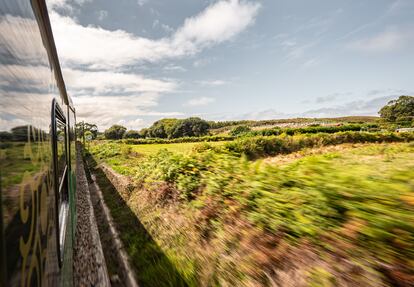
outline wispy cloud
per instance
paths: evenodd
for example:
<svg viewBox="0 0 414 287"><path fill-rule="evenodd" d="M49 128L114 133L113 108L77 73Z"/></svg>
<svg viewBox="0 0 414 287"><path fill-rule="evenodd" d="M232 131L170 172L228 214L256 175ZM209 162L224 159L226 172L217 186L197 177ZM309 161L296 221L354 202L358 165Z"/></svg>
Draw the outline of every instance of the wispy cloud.
<svg viewBox="0 0 414 287"><path fill-rule="evenodd" d="M206 66L214 61L214 59L212 58L200 58L202 59L198 59L193 62L193 66L197 68Z"/></svg>
<svg viewBox="0 0 414 287"><path fill-rule="evenodd" d="M170 64L166 65L163 69L164 71L175 72L186 72L187 70L187 69L179 65Z"/></svg>
<svg viewBox="0 0 414 287"><path fill-rule="evenodd" d="M409 13L414 11L414 2L411 0L394 0L390 5L388 11L389 14L394 14L402 12L407 12Z"/></svg>
<svg viewBox="0 0 414 287"><path fill-rule="evenodd" d="M157 18L155 21L154 19L152 26L154 29L159 28L161 28L164 32L169 33L173 32L174 30L173 28L166 24L161 23Z"/></svg>
<svg viewBox="0 0 414 287"><path fill-rule="evenodd" d="M204 80L203 81L199 81L195 82L203 86L212 86L212 87L216 86L220 86L225 85L229 83L228 81L220 80Z"/></svg>
<svg viewBox="0 0 414 287"><path fill-rule="evenodd" d="M145 5L148 1L149 0L138 0L137 2L140 7L141 5L141 7Z"/></svg>
<svg viewBox="0 0 414 287"><path fill-rule="evenodd" d="M215 99L210 97L199 97L201 98L196 98L190 99L186 104L185 102L184 106L188 106L192 107L197 106L204 106L212 103L215 102Z"/></svg>
<svg viewBox="0 0 414 287"><path fill-rule="evenodd" d="M337 93L333 93L326 96L321 96L316 98L315 103L321 104L322 103L327 103L335 101L341 99L339 100L347 99L345 98L353 94L352 92L339 92Z"/></svg>
<svg viewBox="0 0 414 287"><path fill-rule="evenodd" d="M347 46L348 49L357 51L366 52L385 52L396 51L401 49L406 46L409 42L413 40L413 36L414 34L411 29L403 30L399 29L395 27L390 27L376 35L365 38L351 42Z"/></svg>
<svg viewBox="0 0 414 287"><path fill-rule="evenodd" d="M100 10L99 12L98 10L98 17L99 21L103 21L106 17L107 19L108 14L108 11L104 10Z"/></svg>
<svg viewBox="0 0 414 287"><path fill-rule="evenodd" d="M378 115L379 109L383 106L390 100L395 98L395 95L385 96L377 97L372 99L364 100L359 100L343 103L345 104L328 107L325 107L308 111L301 114L301 116L310 117L335 117L339 116L362 115L373 116Z"/></svg>

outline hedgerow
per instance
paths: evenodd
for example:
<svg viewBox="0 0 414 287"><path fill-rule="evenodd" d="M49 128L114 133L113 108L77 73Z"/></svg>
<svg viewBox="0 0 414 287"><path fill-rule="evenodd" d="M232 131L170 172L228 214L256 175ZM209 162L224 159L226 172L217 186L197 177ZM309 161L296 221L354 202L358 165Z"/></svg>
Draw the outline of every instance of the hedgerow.
<svg viewBox="0 0 414 287"><path fill-rule="evenodd" d="M414 133L397 133L389 132L385 133L355 132L351 132L340 132L332 134L321 133L319 134L310 134L290 136L249 137L240 138L232 142L227 143L223 146L225 150L238 155L244 154L250 158L264 157L279 154L295 152L304 148L309 148L321 146L344 144L345 143L371 143L394 142L407 142L414 141Z"/></svg>

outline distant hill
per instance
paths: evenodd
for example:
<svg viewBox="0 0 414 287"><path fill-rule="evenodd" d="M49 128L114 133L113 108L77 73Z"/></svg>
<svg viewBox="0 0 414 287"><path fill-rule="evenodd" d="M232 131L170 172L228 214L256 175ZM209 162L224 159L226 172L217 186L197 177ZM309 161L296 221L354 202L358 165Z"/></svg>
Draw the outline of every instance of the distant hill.
<svg viewBox="0 0 414 287"><path fill-rule="evenodd" d="M214 134L225 132L231 129L236 126L244 125L256 129L266 128L279 126L280 127L301 127L313 125L330 125L350 123L372 123L377 121L380 117L372 116L346 116L348 117L325 118L296 118L284 119L262 120L255 121L255 120L226 121L209 121L210 128L210 132Z"/></svg>

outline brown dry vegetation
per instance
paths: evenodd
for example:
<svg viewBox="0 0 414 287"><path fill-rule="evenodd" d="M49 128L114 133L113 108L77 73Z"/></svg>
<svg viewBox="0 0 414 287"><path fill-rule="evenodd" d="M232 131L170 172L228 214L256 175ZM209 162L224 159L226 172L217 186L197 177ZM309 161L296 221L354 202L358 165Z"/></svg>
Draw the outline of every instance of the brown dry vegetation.
<svg viewBox="0 0 414 287"><path fill-rule="evenodd" d="M400 172L413 165L412 148L409 144L385 144L379 145L347 144L343 145L317 148L249 163L230 161L229 166L224 162L217 162L213 170L215 174L209 181L205 179L198 187L192 190L190 199L184 199L182 190L174 182L153 178L149 181L134 177L135 172L122 177L105 164L101 165L107 176L116 187L125 202L185 280L179 284L195 286L412 286L414 273L409 258L413 247L409 239L412 235L409 231L401 229L390 230L394 239L389 244L392 250L399 250L408 257L396 255L384 250L369 249L363 240L372 240L364 234L378 231L372 228L371 218L366 219L357 214L344 214L339 222L332 221L327 227L303 213L296 220L303 220L298 234L292 236L291 226L281 224L275 230L269 225L258 223L254 216L268 216L271 223L278 218L270 219L272 210L266 210L267 198L257 202L252 198L255 184L253 180L260 166L286 165L287 170L310 166L303 169L308 191L313 179L306 174L318 167L314 184L324 184L317 178L326 176L330 179L322 189L334 187L346 201L359 194L353 188L357 187L368 190L372 189L361 184L351 188L351 184L360 180L366 184L368 175L391 181L392 176L401 176ZM300 205L308 205L313 208L314 203L305 198L292 197L289 204L298 209L307 208ZM151 270L152 281L146 281L145 286L169 286L156 280L164 270L162 265L158 271ZM227 187L220 192L208 191L215 180L224 180ZM294 191L295 179L289 172L282 187ZM403 193L401 199L413 208L411 193ZM347 173L351 165L356 168L354 173ZM395 187L389 183L391 190L401 189L401 185ZM349 184L351 189L347 190L341 184ZM259 209L258 214L246 211ZM377 172L368 171L371 165ZM344 181L337 176L349 177ZM342 166L346 169L342 172L338 169ZM383 200L380 193L377 200ZM377 208L391 208L386 205ZM191 167L192 172L199 167ZM264 205L255 208L254 204ZM159 159L169 156L163 154ZM308 232L315 235L305 236ZM238 169L232 169L236 163ZM275 168L274 172L283 172ZM324 209L323 203L318 203Z"/></svg>

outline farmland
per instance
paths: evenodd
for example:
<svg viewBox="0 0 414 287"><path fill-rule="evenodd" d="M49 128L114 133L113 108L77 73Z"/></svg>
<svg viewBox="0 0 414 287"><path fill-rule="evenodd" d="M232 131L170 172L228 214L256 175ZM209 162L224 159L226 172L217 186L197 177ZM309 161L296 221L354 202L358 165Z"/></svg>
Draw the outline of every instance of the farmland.
<svg viewBox="0 0 414 287"><path fill-rule="evenodd" d="M145 286L178 286L222 285L239 286L290 284L298 286L340 286L355 285L372 286L402 284L411 280L414 268L413 226L414 210L413 192L414 164L414 133L364 132L345 131L336 133L241 137L229 142L150 144L128 144L122 141L98 141L91 143L87 156L88 162L98 175L105 198L120 229L122 238L137 272L138 280ZM128 187L110 182L114 174L121 174ZM139 219L141 227L134 226L134 219Z"/></svg>

